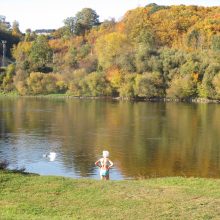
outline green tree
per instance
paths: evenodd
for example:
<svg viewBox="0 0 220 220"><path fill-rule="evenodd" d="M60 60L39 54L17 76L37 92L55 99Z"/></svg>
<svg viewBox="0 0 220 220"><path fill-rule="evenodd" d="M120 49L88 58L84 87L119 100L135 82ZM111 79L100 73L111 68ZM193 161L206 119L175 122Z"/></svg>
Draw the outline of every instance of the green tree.
<svg viewBox="0 0 220 220"><path fill-rule="evenodd" d="M76 18L74 17L69 17L64 20L65 30L64 28L62 32L66 32L64 33L68 36L70 36L70 35L75 33L76 23Z"/></svg>
<svg viewBox="0 0 220 220"><path fill-rule="evenodd" d="M210 63L210 65L206 68L205 73L202 79L202 81L198 88L198 92L200 97L207 98L212 98L210 99L216 98L217 84L218 86L217 82L218 76L216 79L215 76L219 74L220 68L220 67L219 63ZM215 81L214 79L215 77Z"/></svg>
<svg viewBox="0 0 220 220"><path fill-rule="evenodd" d="M199 30L195 29L194 29L190 31L187 36L187 44L190 48L197 49L200 47L202 42L201 41L201 34Z"/></svg>
<svg viewBox="0 0 220 220"><path fill-rule="evenodd" d="M136 66L138 72L141 73L148 71L152 71L152 67L150 64L151 57L156 54L156 44L154 36L152 32L148 30L142 30L137 38L135 62Z"/></svg>
<svg viewBox="0 0 220 220"><path fill-rule="evenodd" d="M91 29L93 27L98 25L99 23L99 17L95 11L93 9L89 8L84 8L76 14L75 35L84 35L86 31Z"/></svg>
<svg viewBox="0 0 220 220"><path fill-rule="evenodd" d="M212 38L212 49L216 51L220 51L220 35L214 35Z"/></svg>
<svg viewBox="0 0 220 220"><path fill-rule="evenodd" d="M104 74L99 72L95 72L91 73L85 77L85 81L88 87L87 87L89 90L89 94L92 96L104 96L111 95L111 89L109 84L106 79Z"/></svg>
<svg viewBox="0 0 220 220"><path fill-rule="evenodd" d="M33 41L37 38L36 33L31 31L32 30L28 28L27 30L26 28L25 34L24 41L28 41L27 42Z"/></svg>
<svg viewBox="0 0 220 220"><path fill-rule="evenodd" d="M40 37L39 35L35 41L34 41L30 50L30 56L29 54L30 60L30 64L32 68L32 70L44 72L52 71L51 70L48 66L52 61L53 52L48 43L48 41L46 37L42 35Z"/></svg>
<svg viewBox="0 0 220 220"><path fill-rule="evenodd" d="M70 34L71 33L77 35L84 35L86 31L90 30L92 27L96 26L100 23L99 21L99 17L95 11L93 9L89 8L85 8L83 9L77 13L75 17L69 17L63 21L66 27Z"/></svg>
<svg viewBox="0 0 220 220"><path fill-rule="evenodd" d="M161 71L165 80L166 84L168 84L169 83L171 79L173 79L175 75L180 72L180 67L185 63L187 58L186 55L187 55L184 51L180 50L173 49L169 48L163 48L159 50L159 57L161 64Z"/></svg>
<svg viewBox="0 0 220 220"><path fill-rule="evenodd" d="M157 72L153 72L151 73L146 73L137 75L136 80L135 78L135 83L134 87L135 91L135 95L141 97L153 98L154 97L164 97L165 95L165 90L162 76Z"/></svg>
<svg viewBox="0 0 220 220"><path fill-rule="evenodd" d="M119 92L119 96L123 98L129 99L134 97L135 96L134 87L136 74L129 74L127 73L126 75L125 73L121 84L118 90Z"/></svg>
<svg viewBox="0 0 220 220"><path fill-rule="evenodd" d="M6 17L2 15L0 15L0 30L8 31L9 30L11 26L10 23L6 21Z"/></svg>
<svg viewBox="0 0 220 220"><path fill-rule="evenodd" d="M220 98L220 71L219 73L215 75L212 81L212 83L214 87L216 93L216 97L219 98Z"/></svg>
<svg viewBox="0 0 220 220"><path fill-rule="evenodd" d="M6 73L3 79L2 86L2 90L5 92L9 92L14 90L15 88L13 81L13 77L15 73L15 65L13 64L11 64L7 67L6 72Z"/></svg>
<svg viewBox="0 0 220 220"><path fill-rule="evenodd" d="M167 90L167 97L170 98L178 98L182 99L186 98L195 97L196 95L196 83L195 83L190 75L187 75L183 77L177 76L175 76L172 80L170 84L170 86Z"/></svg>
<svg viewBox="0 0 220 220"><path fill-rule="evenodd" d="M20 38L22 37L22 34L19 28L19 22L18 21L14 21L12 25L12 35L16 36Z"/></svg>

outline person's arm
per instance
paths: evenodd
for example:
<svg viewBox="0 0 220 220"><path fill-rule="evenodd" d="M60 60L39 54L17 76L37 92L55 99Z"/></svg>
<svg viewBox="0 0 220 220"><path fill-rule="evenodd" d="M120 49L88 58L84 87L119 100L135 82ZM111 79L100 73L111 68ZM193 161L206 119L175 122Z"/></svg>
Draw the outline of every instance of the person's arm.
<svg viewBox="0 0 220 220"><path fill-rule="evenodd" d="M110 169L114 164L113 163L111 160L108 160L110 164L108 168Z"/></svg>
<svg viewBox="0 0 220 220"><path fill-rule="evenodd" d="M96 161L95 164L96 166L101 167L100 164L100 159Z"/></svg>

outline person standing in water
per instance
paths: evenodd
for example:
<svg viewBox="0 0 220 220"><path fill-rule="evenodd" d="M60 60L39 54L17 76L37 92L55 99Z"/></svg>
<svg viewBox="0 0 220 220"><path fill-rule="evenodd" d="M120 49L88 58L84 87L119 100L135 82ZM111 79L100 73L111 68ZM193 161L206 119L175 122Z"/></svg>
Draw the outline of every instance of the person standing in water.
<svg viewBox="0 0 220 220"><path fill-rule="evenodd" d="M100 169L100 175L101 179L105 180L109 180L109 171L112 166L113 166L113 162L109 159L109 152L107 151L103 151L103 158L100 158L97 162L96 160L95 165L99 167Z"/></svg>

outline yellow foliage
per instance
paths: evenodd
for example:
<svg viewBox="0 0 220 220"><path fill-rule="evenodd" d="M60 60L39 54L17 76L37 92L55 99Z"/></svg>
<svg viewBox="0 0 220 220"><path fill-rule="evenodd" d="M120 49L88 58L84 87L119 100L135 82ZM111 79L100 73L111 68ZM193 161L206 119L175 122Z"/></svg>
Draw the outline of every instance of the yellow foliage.
<svg viewBox="0 0 220 220"><path fill-rule="evenodd" d="M193 80L195 82L199 81L198 80L199 74L195 72L192 74Z"/></svg>
<svg viewBox="0 0 220 220"><path fill-rule="evenodd" d="M27 88L24 81L18 81L15 85L15 86L17 90L20 95L26 95L28 90L27 89Z"/></svg>
<svg viewBox="0 0 220 220"><path fill-rule="evenodd" d="M122 75L120 71L117 67L113 67L107 70L106 79L111 83L112 87L117 88L119 88L121 84L123 76Z"/></svg>
<svg viewBox="0 0 220 220"><path fill-rule="evenodd" d="M16 46L14 46L12 52L13 56L16 60L20 60L20 56L21 57L25 54L29 53L30 49L31 49L32 43L30 42L21 42Z"/></svg>
<svg viewBox="0 0 220 220"><path fill-rule="evenodd" d="M145 29L150 28L151 30L151 27L147 13L147 9L142 7L141 7L136 8L136 9L128 11L124 16L122 20L119 24L119 30L123 31L127 36L128 36L129 40L134 41L138 36L141 31Z"/></svg>
<svg viewBox="0 0 220 220"><path fill-rule="evenodd" d="M129 50L130 46L130 44L125 34L118 33L114 32L100 37L100 38L97 39L95 46L95 50L98 56L98 60L100 65L104 68L106 69L110 67L115 65L115 62L117 58L121 53L125 53L125 51Z"/></svg>
<svg viewBox="0 0 220 220"><path fill-rule="evenodd" d="M216 75L215 76L212 81L212 83L214 87L217 94L218 99L220 96L220 72Z"/></svg>

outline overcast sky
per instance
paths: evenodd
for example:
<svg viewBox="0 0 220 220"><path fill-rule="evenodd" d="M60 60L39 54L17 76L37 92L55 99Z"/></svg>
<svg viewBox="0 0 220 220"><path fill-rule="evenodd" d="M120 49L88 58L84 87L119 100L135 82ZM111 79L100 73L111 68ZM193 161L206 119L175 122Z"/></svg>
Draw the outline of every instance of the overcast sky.
<svg viewBox="0 0 220 220"><path fill-rule="evenodd" d="M27 28L31 28L31 30L40 29L55 29L63 26L63 20L68 17L73 16L79 11L83 8L88 7L94 9L100 17L100 21L111 18L120 19L124 15L127 10L135 8L139 6L144 6L150 3L155 3L159 5L178 5L182 4L189 5L212 6L220 6L220 0L153 0L155 1L149 0L0 0L0 15L6 16L6 21L12 22L15 20L19 22L21 31L25 31Z"/></svg>

